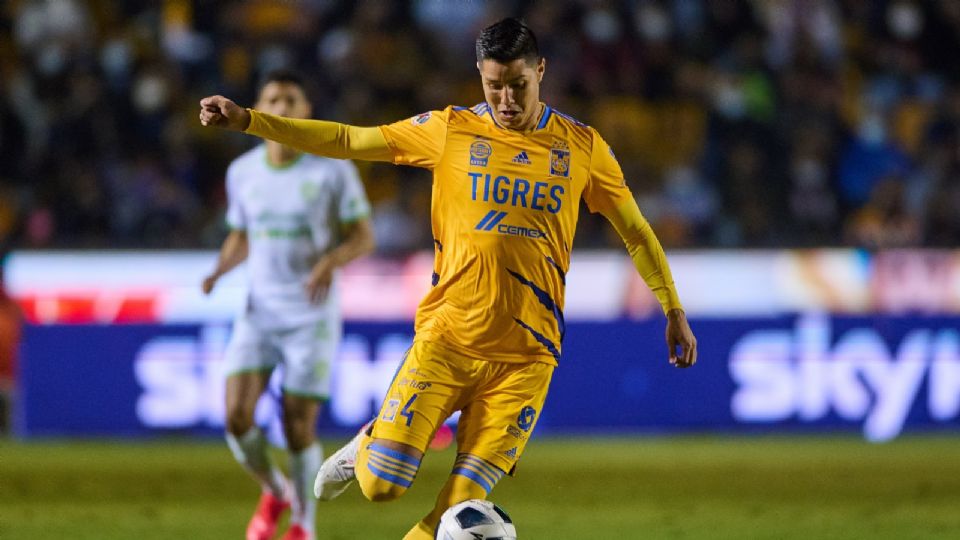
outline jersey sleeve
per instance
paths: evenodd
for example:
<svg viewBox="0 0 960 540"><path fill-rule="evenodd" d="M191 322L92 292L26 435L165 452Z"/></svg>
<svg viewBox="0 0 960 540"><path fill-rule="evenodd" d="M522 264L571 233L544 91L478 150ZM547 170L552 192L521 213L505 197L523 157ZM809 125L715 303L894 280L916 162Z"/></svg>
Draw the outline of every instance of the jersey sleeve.
<svg viewBox="0 0 960 540"><path fill-rule="evenodd" d="M441 111L429 111L405 120L382 126L380 128L393 154L394 164L414 166L431 169L435 167L439 162L443 152L446 139L449 116L451 108L449 107Z"/></svg>
<svg viewBox="0 0 960 540"><path fill-rule="evenodd" d="M340 189L338 195L338 199L336 203L339 222L347 224L356 222L366 218L370 215L370 206L361 180L354 164L349 161L341 161Z"/></svg>
<svg viewBox="0 0 960 540"><path fill-rule="evenodd" d="M226 180L227 209L225 218L227 226L231 229L240 230L245 230L247 227L247 221L245 213L243 209L240 194L240 180L238 176L235 162L227 169Z"/></svg>
<svg viewBox="0 0 960 540"><path fill-rule="evenodd" d="M618 207L625 201L634 198L627 186L620 166L611 148L596 131L591 129L593 136L593 142L591 151L590 172L583 194L583 198L591 212L595 213L609 211Z"/></svg>

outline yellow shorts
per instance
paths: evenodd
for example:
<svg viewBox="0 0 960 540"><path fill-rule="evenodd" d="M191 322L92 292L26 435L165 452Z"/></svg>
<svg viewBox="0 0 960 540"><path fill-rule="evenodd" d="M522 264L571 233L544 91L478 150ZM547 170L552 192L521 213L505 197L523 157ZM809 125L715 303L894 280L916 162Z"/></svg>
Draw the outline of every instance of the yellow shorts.
<svg viewBox="0 0 960 540"><path fill-rule="evenodd" d="M373 428L372 437L385 439L409 445L425 451L439 426L455 411L461 411L457 432L458 452L471 454L489 462L506 472L511 472L522 453L537 421L546 397L554 366L541 362L511 363L477 360L463 356L432 342L416 341L407 353L391 384Z"/></svg>

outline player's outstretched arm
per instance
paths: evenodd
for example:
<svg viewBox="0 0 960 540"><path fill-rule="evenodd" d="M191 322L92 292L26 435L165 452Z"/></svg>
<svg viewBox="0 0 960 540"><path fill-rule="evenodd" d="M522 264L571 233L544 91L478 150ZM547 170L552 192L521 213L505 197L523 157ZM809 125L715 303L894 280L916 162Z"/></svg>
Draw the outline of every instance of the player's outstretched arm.
<svg viewBox="0 0 960 540"><path fill-rule="evenodd" d="M623 240L638 272L657 297L667 318L666 339L669 350L669 362L677 367L686 368L695 364L697 357L696 339L687 321L679 299L665 254L650 225L642 215L636 203L632 198L628 198L611 210L602 213L609 220Z"/></svg>
<svg viewBox="0 0 960 540"><path fill-rule="evenodd" d="M221 277L233 269L241 263L247 258L249 251L248 237L245 230L233 230L228 235L221 247L216 267L202 282L202 290L204 294L210 294L213 290Z"/></svg>
<svg viewBox="0 0 960 540"><path fill-rule="evenodd" d="M364 218L344 227L345 238L342 243L319 259L312 269L311 274L306 285L307 292L312 301L318 302L324 299L332 282L334 269L346 264L355 259L373 252L375 248L375 241L372 224L368 218Z"/></svg>
<svg viewBox="0 0 960 540"><path fill-rule="evenodd" d="M335 158L393 162L394 155L379 127L361 127L327 121L286 118L243 108L223 96L211 96L201 100L200 120L202 125L240 131L266 139L275 141L308 153Z"/></svg>

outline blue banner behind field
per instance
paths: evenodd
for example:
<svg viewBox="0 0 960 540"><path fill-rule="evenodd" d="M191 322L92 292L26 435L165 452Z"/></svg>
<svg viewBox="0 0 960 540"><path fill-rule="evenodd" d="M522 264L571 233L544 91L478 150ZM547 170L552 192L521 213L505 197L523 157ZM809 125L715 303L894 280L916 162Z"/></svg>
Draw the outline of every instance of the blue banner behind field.
<svg viewBox="0 0 960 540"><path fill-rule="evenodd" d="M960 416L960 318L874 317L838 317L809 315L755 319L704 319L691 322L700 343L700 358L694 369L680 370L668 365L662 319L646 322L568 323L562 358L537 426L537 433L651 431L859 430L870 440L888 440L905 430L954 429ZM229 335L229 324L169 326L33 326L25 329L17 428L22 435L116 435L170 433L220 433L223 425L223 350ZM348 323L333 377L332 396L322 419L322 429L350 431L373 415L412 336L409 323ZM258 406L258 421L277 431L276 386Z"/></svg>

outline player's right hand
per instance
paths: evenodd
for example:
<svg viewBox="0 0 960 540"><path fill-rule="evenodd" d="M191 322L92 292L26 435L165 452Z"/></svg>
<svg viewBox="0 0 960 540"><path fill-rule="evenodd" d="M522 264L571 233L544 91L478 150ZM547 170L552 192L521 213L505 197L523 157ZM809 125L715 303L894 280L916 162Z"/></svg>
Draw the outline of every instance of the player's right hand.
<svg viewBox="0 0 960 540"><path fill-rule="evenodd" d="M200 102L201 109L199 116L200 121L203 126L213 126L236 131L244 131L249 126L251 118L249 111L223 96L216 95L204 98Z"/></svg>
<svg viewBox="0 0 960 540"><path fill-rule="evenodd" d="M213 290L219 278L219 276L215 274L211 274L211 275L205 278L202 283L202 290L205 295L209 295Z"/></svg>
<svg viewBox="0 0 960 540"><path fill-rule="evenodd" d="M687 368L693 366L697 360L697 341L687 321L684 311L680 309L672 309L667 314L666 339L669 351L669 362L677 368ZM678 355L677 351L678 347L680 351Z"/></svg>

